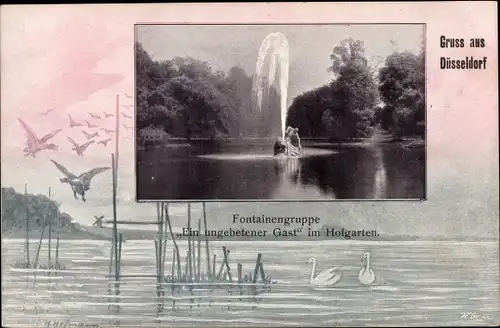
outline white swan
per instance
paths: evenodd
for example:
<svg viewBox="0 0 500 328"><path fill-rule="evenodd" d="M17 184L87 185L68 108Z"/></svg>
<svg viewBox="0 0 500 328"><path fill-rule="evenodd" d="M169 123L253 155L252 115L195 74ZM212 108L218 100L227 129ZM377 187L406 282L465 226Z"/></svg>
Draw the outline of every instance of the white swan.
<svg viewBox="0 0 500 328"><path fill-rule="evenodd" d="M321 272L317 275L315 275L316 267L316 260L314 257L307 260L306 264L312 263L313 264L311 273L309 283L318 286L330 286L336 284L340 279L342 274L339 272L337 272L338 268L333 268L327 269Z"/></svg>
<svg viewBox="0 0 500 328"><path fill-rule="evenodd" d="M363 265L360 271L359 270L358 278L361 283L365 285L371 285L375 280L375 275L373 270L371 269L370 264L370 253L366 252L362 256L361 261Z"/></svg>

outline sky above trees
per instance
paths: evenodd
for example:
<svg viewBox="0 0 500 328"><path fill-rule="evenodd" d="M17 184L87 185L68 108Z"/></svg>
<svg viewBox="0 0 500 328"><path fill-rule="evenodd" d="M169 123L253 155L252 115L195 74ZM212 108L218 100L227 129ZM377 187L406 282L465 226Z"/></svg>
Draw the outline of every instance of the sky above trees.
<svg viewBox="0 0 500 328"><path fill-rule="evenodd" d="M331 63L330 55L334 47L347 37L363 41L369 66L383 65L385 58L394 52L408 51L417 54L421 51L425 31L423 25L378 25L368 24L366 25L307 25L255 26L216 26L210 25L198 26L176 25L147 25L137 26L136 39L151 56L152 60L169 60L177 56L183 57L189 56L209 63L214 71L221 70L227 72L232 66L239 66L249 75L253 74L260 44L269 33L280 32L286 36L290 47L290 66L289 89L287 103L288 107L297 95L325 84L333 78L333 74L327 70Z"/></svg>

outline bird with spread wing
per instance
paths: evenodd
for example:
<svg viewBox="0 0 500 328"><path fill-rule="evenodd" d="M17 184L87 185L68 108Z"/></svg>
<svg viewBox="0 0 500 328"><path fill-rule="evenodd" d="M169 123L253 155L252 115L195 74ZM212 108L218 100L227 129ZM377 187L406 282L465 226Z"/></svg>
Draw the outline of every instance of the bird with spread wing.
<svg viewBox="0 0 500 328"><path fill-rule="evenodd" d="M95 143L95 140L90 140L83 144L78 144L75 140L70 137L68 137L68 139L72 145L73 146L72 150L76 151L76 152L79 156L83 156L84 155L84 151L92 144Z"/></svg>
<svg viewBox="0 0 500 328"><path fill-rule="evenodd" d="M55 165L66 177L60 179L61 183L68 183L71 187L73 191L75 199L78 199L77 195L81 195L82 202L86 202L85 196L85 192L90 189L90 185L92 178L98 174L110 169L110 167L101 167L95 168L82 174L78 176L70 172L62 165L51 159L51 160Z"/></svg>
<svg viewBox="0 0 500 328"><path fill-rule="evenodd" d="M23 149L24 155L29 156L35 157L36 153L41 151L50 149L51 150L57 150L58 146L52 143L47 142L63 129L58 129L39 138L37 136L29 126L22 120L18 118L19 121L24 130L27 139L26 144L27 147Z"/></svg>

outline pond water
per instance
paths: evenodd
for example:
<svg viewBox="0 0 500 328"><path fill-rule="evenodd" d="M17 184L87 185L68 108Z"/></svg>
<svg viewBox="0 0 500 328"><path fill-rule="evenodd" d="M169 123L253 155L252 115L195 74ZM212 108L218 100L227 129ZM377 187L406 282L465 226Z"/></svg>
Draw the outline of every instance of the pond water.
<svg viewBox="0 0 500 328"><path fill-rule="evenodd" d="M498 245L494 242L420 242L323 241L299 242L259 241L245 242L219 241L211 243L211 254L217 254L217 269L221 264L222 245L230 250L229 264L233 273L237 271L237 264L241 263L244 273L254 270L257 252L262 253L262 261L265 272L276 282L269 290L250 291L245 288L222 289L190 292L182 288L175 291L166 288L158 295L158 286L153 278L123 278L118 289L107 281L110 241L61 240L60 261L69 269L49 276L40 272L34 276L29 270L12 268L11 264L23 259L24 242L20 239L2 240L3 281L2 286L2 317L4 325L10 327L48 327L47 322L62 322L67 327L201 327L354 326L451 326L494 325L499 322L498 301ZM155 274L154 242L129 240L123 247L121 271L123 275ZM340 281L334 286L322 288L312 287L308 282L312 268L306 261L314 256L318 264L317 273L331 267L337 267L342 274ZM363 286L358 280L362 254L367 251L371 252L371 266L377 278L372 286ZM166 273L171 273L172 245L169 241L165 265ZM179 241L180 253L186 254L187 242ZM463 313L474 312L482 316L463 318ZM40 254L47 254L46 242ZM47 256L41 256L42 262L46 262Z"/></svg>
<svg viewBox="0 0 500 328"><path fill-rule="evenodd" d="M272 156L272 142L268 144L211 143L199 142L140 151L137 157L137 176L138 200L185 200L189 199L204 200L216 199L221 200L323 200L346 199L425 199L425 148L405 148L397 144L362 145L364 144L339 145L324 143L313 143L305 144L300 158L283 159Z"/></svg>

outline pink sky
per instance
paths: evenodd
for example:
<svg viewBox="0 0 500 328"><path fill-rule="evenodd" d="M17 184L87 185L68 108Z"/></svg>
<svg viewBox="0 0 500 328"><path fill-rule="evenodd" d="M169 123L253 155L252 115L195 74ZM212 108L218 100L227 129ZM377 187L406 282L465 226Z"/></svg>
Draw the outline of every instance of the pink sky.
<svg viewBox="0 0 500 328"><path fill-rule="evenodd" d="M57 182L58 172L47 164L47 157L58 158L79 171L109 162L111 147L91 147L84 161L71 153L66 136L83 137L75 131L67 132L67 113L76 118L88 118L87 111L100 112L114 110L116 94L121 94L122 103L133 104L132 99L123 98L123 93L134 94L133 57L134 24L142 22L224 23L237 22L241 23L346 22L427 22L428 99L428 170L430 203L439 206L433 197L448 201L447 207L462 201L451 194L432 194L433 190L440 193L448 185L468 186L476 193L473 198L492 209L492 217L485 218L486 222L498 222L498 207L491 202L498 199L498 169L498 144L497 23L495 3L396 3L392 4L372 3L346 4L227 4L81 5L1 6L1 101L2 184L21 189L27 179L33 192L45 192L47 184L52 184L65 199L76 216L82 215L86 209L73 201L68 188ZM41 154L36 159L24 158L21 152L25 139L16 117L21 117L40 135L59 127L66 129L53 139L62 146L59 152ZM471 55L475 57L488 57L488 69L484 71L443 71L438 68L440 56L459 58ZM129 180L122 183L120 193L129 201L134 199L133 164L132 141L122 141L124 153L121 165ZM439 49L440 35L465 38L484 37L488 47L481 49ZM101 182L110 177L105 174L96 180L96 189ZM50 108L56 109L46 117L38 114ZM42 166L47 169L47 176L40 176ZM131 205L139 211L147 205ZM485 190L480 189L482 182L490 185ZM461 197L471 196L465 189ZM110 120L105 127L113 126Z"/></svg>

